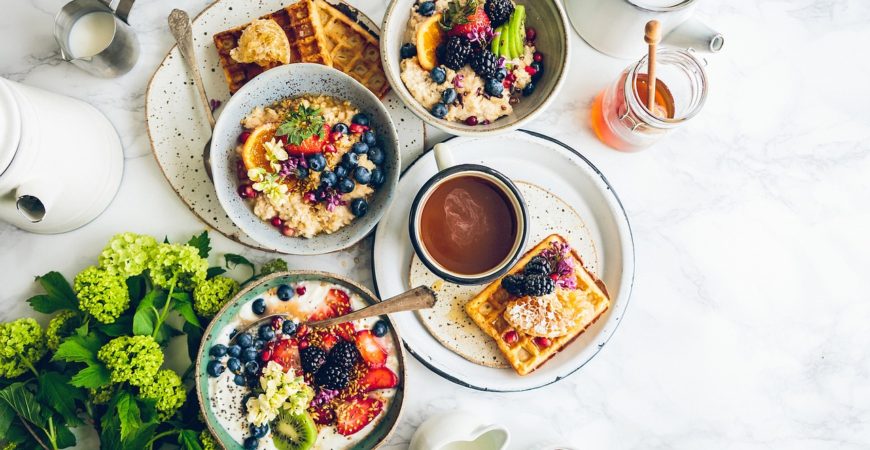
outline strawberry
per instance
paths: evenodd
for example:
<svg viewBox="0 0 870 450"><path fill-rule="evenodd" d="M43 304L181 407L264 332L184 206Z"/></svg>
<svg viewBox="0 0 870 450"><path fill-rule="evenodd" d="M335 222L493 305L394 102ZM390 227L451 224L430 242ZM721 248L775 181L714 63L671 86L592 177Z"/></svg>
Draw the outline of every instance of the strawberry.
<svg viewBox="0 0 870 450"><path fill-rule="evenodd" d="M332 318L337 316L336 312L332 308L327 302L323 302L312 312L308 318L309 321L317 321Z"/></svg>
<svg viewBox="0 0 870 450"><path fill-rule="evenodd" d="M356 333L356 345L360 352L363 359L369 367L375 368L384 366L387 359L387 353L376 340L369 330L361 330Z"/></svg>
<svg viewBox="0 0 870 450"><path fill-rule="evenodd" d="M326 140L321 138L316 134L304 140L299 145L286 143L285 148L288 153L292 155L305 155L317 153L320 153Z"/></svg>
<svg viewBox="0 0 870 450"><path fill-rule="evenodd" d="M441 23L442 28L447 29L447 36L483 36L491 31L491 24L489 18L485 12L482 4L476 0L466 0L465 3L460 3L461 0L453 0L448 3L448 8L442 16Z"/></svg>
<svg viewBox="0 0 870 450"><path fill-rule="evenodd" d="M354 397L350 399L345 403L340 405L336 408L336 429L339 434L346 436L352 435L361 430L380 414L383 408L383 402L375 398L364 396L362 397Z"/></svg>
<svg viewBox="0 0 870 450"><path fill-rule="evenodd" d="M339 315L344 315L351 312L350 300L348 295L344 290L334 288L329 290L325 298L325 302Z"/></svg>
<svg viewBox="0 0 870 450"><path fill-rule="evenodd" d="M290 369L301 370L301 362L298 348L293 339L285 339L277 342L272 350L271 360L279 364L287 371Z"/></svg>
<svg viewBox="0 0 870 450"><path fill-rule="evenodd" d="M380 389L387 389L396 387L398 383L398 376L386 367L380 367L368 371L358 382L363 392L368 392Z"/></svg>
<svg viewBox="0 0 870 450"><path fill-rule="evenodd" d="M326 334L321 337L321 345L323 349L327 351L331 350L333 346L339 342L339 338L332 334Z"/></svg>
<svg viewBox="0 0 870 450"><path fill-rule="evenodd" d="M338 336L347 341L351 341L351 342L355 340L355 335L356 331L352 322L347 322L336 325L333 330Z"/></svg>
<svg viewBox="0 0 870 450"><path fill-rule="evenodd" d="M335 421L336 418L335 411L327 407L327 405L322 405L320 406L309 407L308 411L315 423L322 425L332 425Z"/></svg>

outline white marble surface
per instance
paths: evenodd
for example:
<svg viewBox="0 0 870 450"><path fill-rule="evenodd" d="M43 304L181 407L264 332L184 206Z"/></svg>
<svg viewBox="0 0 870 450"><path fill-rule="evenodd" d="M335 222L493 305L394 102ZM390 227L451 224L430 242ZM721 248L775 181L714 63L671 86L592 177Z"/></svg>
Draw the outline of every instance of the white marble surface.
<svg viewBox="0 0 870 450"><path fill-rule="evenodd" d="M870 65L866 48L870 40L870 4L865 0L738 0L722 3L706 0L698 10L728 38L724 53L710 58L711 93L703 113L688 126L647 152L629 155L610 151L597 142L586 125L592 97L627 63L597 54L575 35L573 65L561 97L530 127L574 145L604 171L622 198L632 222L637 249L637 280L629 313L608 346L580 372L553 386L523 394L492 394L466 390L436 376L415 361L410 362L409 397L403 420L388 449L404 448L420 422L435 412L461 407L498 418L513 430L515 450L551 440L582 448L638 448L858 449L870 447L870 298L866 292L870 270ZM51 33L52 19L64 0L4 0L0 23L0 76L85 99L107 114L122 135L127 159L122 189L106 213L85 228L58 236L36 236L0 224L0 318L8 319L30 313L24 300L34 292L33 276L53 269L72 275L94 261L97 251L113 233L128 230L181 239L204 228L166 184L152 157L144 128L144 92L146 81L171 44L165 18L174 5L196 13L207 1L140 0L131 18L142 42L142 58L132 73L114 80L98 80L61 61ZM346 252L323 257L287 259L292 268L315 268L345 273L370 285L368 240ZM261 261L269 257L212 234L217 254L231 250ZM381 18L385 2L365 0L358 5L373 17Z"/></svg>

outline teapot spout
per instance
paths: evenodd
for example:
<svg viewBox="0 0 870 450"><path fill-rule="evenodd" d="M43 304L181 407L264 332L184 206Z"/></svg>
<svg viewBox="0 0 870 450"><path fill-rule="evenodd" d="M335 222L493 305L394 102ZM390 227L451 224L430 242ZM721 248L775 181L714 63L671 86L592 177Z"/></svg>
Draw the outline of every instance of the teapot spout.
<svg viewBox="0 0 870 450"><path fill-rule="evenodd" d="M668 45L683 48L690 48L699 52L714 53L720 52L724 44L724 38L722 34L714 30L696 18L692 18L687 20L675 28L663 38L662 43Z"/></svg>
<svg viewBox="0 0 870 450"><path fill-rule="evenodd" d="M16 207L20 215L32 223L38 223L44 220L49 213L52 204L57 192L56 187L53 183L43 180L33 180L25 183L18 187L15 193L16 203Z"/></svg>

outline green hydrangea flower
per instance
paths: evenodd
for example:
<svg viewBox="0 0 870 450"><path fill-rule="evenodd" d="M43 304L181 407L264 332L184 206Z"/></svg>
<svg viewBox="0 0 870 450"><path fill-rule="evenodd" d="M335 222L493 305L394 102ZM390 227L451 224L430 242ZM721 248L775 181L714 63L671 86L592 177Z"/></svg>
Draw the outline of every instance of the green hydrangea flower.
<svg viewBox="0 0 870 450"><path fill-rule="evenodd" d="M0 324L0 377L13 378L22 374L29 370L36 370L32 367L47 353L46 337L40 325L32 318L23 318L10 322Z"/></svg>
<svg viewBox="0 0 870 450"><path fill-rule="evenodd" d="M149 264L151 279L154 284L165 289L170 289L175 281L176 288L187 291L191 290L206 278L208 266L208 262L199 255L199 251L194 247L182 244L167 244L163 243L158 245Z"/></svg>
<svg viewBox="0 0 870 450"><path fill-rule="evenodd" d="M89 395L89 399L93 404L100 405L106 404L110 401L114 393L114 389L111 385L107 385L102 387L96 388L89 388L88 391Z"/></svg>
<svg viewBox="0 0 870 450"><path fill-rule="evenodd" d="M164 355L158 343L151 336L121 336L106 343L98 352L97 358L104 363L111 372L110 377L111 381L115 383L127 382L135 386L143 386L153 382L156 375L164 360Z"/></svg>
<svg viewBox="0 0 870 450"><path fill-rule="evenodd" d="M230 278L222 276L217 276L199 283L194 290L193 295L193 305L195 310L200 316L207 317L211 317L215 315L227 301L231 299L239 290L239 284L234 280Z"/></svg>
<svg viewBox="0 0 870 450"><path fill-rule="evenodd" d="M14 450L18 449L18 444L17 444L13 442L8 442L3 448L3 450Z"/></svg>
<svg viewBox="0 0 870 450"><path fill-rule="evenodd" d="M160 420L165 420L172 416L183 404L186 399L186 392L181 379L176 372L168 369L158 371L151 383L140 386L139 394L140 398L156 400L156 408L159 413Z"/></svg>
<svg viewBox="0 0 870 450"><path fill-rule="evenodd" d="M105 324L113 323L130 305L129 291L124 278L99 268L92 266L79 273L74 279L74 288L78 297L80 309L88 313L97 320Z"/></svg>
<svg viewBox="0 0 870 450"><path fill-rule="evenodd" d="M288 271L288 266L286 261L282 259L276 259L262 265L260 271L260 275L262 276L277 272Z"/></svg>
<svg viewBox="0 0 870 450"><path fill-rule="evenodd" d="M221 448L218 444L216 440L206 428L200 432L199 439L201 444L204 450L218 450Z"/></svg>
<svg viewBox="0 0 870 450"><path fill-rule="evenodd" d="M107 244L99 256L99 263L100 267L114 274L120 275L124 278L141 274L147 267L158 244L156 240L151 236L127 232L115 235Z"/></svg>
<svg viewBox="0 0 870 450"><path fill-rule="evenodd" d="M80 324L77 312L67 310L59 313L51 319L46 329L47 346L49 350L53 351L57 350L61 340L72 335L74 331Z"/></svg>

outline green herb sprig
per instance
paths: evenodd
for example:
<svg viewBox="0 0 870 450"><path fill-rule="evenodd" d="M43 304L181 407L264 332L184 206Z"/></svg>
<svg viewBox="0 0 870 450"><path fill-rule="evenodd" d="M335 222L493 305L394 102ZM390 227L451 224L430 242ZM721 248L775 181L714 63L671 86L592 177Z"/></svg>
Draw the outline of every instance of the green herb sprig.
<svg viewBox="0 0 870 450"><path fill-rule="evenodd" d="M324 129L325 120L319 108L301 105L295 110L290 112L285 116L285 120L278 128L276 132L276 136L287 136L288 143L295 145L299 145L305 140L317 134L321 139L325 136Z"/></svg>

